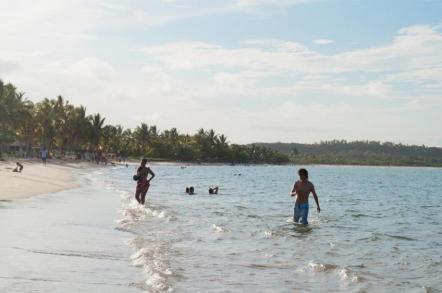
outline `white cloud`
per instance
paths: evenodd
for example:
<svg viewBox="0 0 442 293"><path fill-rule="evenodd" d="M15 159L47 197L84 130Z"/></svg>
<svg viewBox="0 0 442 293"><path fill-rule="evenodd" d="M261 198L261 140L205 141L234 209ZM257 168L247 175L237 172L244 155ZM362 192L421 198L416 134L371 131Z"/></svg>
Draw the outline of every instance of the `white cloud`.
<svg viewBox="0 0 442 293"><path fill-rule="evenodd" d="M320 45L327 45L335 43L335 41L334 40L326 39L317 39L313 41L315 44Z"/></svg>
<svg viewBox="0 0 442 293"><path fill-rule="evenodd" d="M12 82L35 99L63 94L73 103L86 105L90 111L103 113L109 122L133 126L143 120L164 127L176 126L185 131L192 131L202 126L215 128L231 136L231 141L249 142L253 140L293 140L316 141L320 139L340 137L347 138L399 139L411 136L425 139L437 136L434 132L425 136L426 131L440 122L442 73L442 34L433 26L414 26L401 29L392 41L382 46L348 51L330 55L320 53L299 42L273 39L246 39L235 47L200 41L182 41L142 47L143 56L137 57L136 42L106 49L106 35L129 28L152 27L190 17L228 11L247 11L264 7L281 7L300 4L306 1L288 1L245 0L219 1L214 9L203 3L197 9L179 0L162 2L168 7L174 6L172 11L155 6L158 1L149 1L124 3L117 1L57 1L43 0L36 2L18 0L13 2L7 1L9 9L1 10L2 28L0 32L0 78ZM331 40L315 40L317 44L324 44ZM7 2L0 0L3 8Z"/></svg>
<svg viewBox="0 0 442 293"><path fill-rule="evenodd" d="M299 140L298 135L308 141L317 141L318 136L324 139L338 137L350 139L360 138L406 141L410 137L423 137L422 133L432 124L440 124L442 71L442 34L430 26L403 28L391 42L379 47L354 50L331 55L320 54L298 43L271 39L242 41L238 48L226 48L216 44L196 42L184 42L148 47L143 51L160 72L180 77L180 95L188 95L189 100L197 100L201 113L207 111L206 105L220 108L216 119L201 114L201 124L208 120L215 127L229 130L234 137L241 137L242 128L235 127L234 123L248 129L248 136L259 137L264 132L268 141L280 139L289 136L288 140ZM201 72L204 76L198 81L186 77L186 72ZM241 105L248 110L235 111ZM231 117L235 119L228 121L219 117ZM425 117L418 122L412 117ZM422 104L417 101L425 101L428 105ZM296 125L286 127L294 121ZM432 142L431 136L425 136Z"/></svg>
<svg viewBox="0 0 442 293"><path fill-rule="evenodd" d="M306 3L308 2L312 2L312 0L235 0L237 6L241 8L257 7L262 6L288 6Z"/></svg>
<svg viewBox="0 0 442 293"><path fill-rule="evenodd" d="M439 70L434 68L435 64L442 64L442 35L430 27L412 27L401 30L392 43L376 48L355 50L333 55L326 55L315 52L298 43L274 40L245 40L239 48L224 48L215 44L196 42L184 42L148 47L143 50L155 66L167 72L180 71L206 71L205 76L217 86L222 79L222 89L230 79L232 85L227 87L230 92L235 88L242 88L239 92L245 95L252 93L256 95L261 91L264 95L275 94L286 95L307 92L326 92L352 97L375 97L392 98L403 97L414 98L403 91L398 91L394 83L410 74L418 75L428 83L437 87L442 81ZM282 86L272 85L272 81L282 78L290 79L289 84ZM354 81L354 74L377 76L368 80ZM224 89L219 94L227 94ZM209 92L216 95L212 88ZM202 95L206 95L207 91L202 91Z"/></svg>
<svg viewBox="0 0 442 293"><path fill-rule="evenodd" d="M18 70L20 66L19 66L18 62L11 60L4 60L0 59L0 73L5 73L3 74L9 73L13 71Z"/></svg>

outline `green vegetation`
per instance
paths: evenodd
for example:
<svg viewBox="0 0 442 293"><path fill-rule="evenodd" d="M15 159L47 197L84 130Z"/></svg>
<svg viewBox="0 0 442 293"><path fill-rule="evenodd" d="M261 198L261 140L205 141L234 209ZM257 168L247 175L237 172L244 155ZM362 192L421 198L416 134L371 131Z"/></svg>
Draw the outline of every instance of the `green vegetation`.
<svg viewBox="0 0 442 293"><path fill-rule="evenodd" d="M4 84L0 79L0 153L11 151L11 145L21 149L25 157L36 153L41 146L46 146L50 152L62 155L71 154L77 155L86 152L112 153L126 157L138 157L145 156L167 160L177 160L203 162L260 163L285 163L289 162L289 156L264 147L229 144L225 136L216 134L213 130L200 129L195 135L179 134L176 128L159 132L156 126L149 126L144 122L133 130L117 125L105 125L105 118L99 114L87 115L85 107L72 105L66 100L60 96L55 99L45 99L37 104L28 100L11 84Z"/></svg>
<svg viewBox="0 0 442 293"><path fill-rule="evenodd" d="M201 129L193 135L178 133L176 128L160 131L155 127L142 123L134 129L105 124L105 118L98 114L88 115L85 107L72 105L61 96L36 103L29 101L11 84L4 84L0 79L0 153L11 151L11 147L21 149L24 156L34 155L41 146L46 146L50 152L60 154L80 154L86 152L95 152L112 153L126 157L138 157L145 156L155 159L202 162L257 163L335 164L354 165L438 166L442 167L442 148L397 144L389 142L367 141L348 142L344 140L335 140L312 144L288 143L258 143L246 146L228 143L226 136L217 134L212 130Z"/></svg>
<svg viewBox="0 0 442 293"><path fill-rule="evenodd" d="M411 145L398 144L387 142L382 143L378 141L358 141L348 142L344 140L334 140L313 144L287 143L257 143L256 145L270 148L275 151L281 152L290 155L292 162L298 164L331 164L354 165L371 165L414 166L429 166L442 167L442 148Z"/></svg>

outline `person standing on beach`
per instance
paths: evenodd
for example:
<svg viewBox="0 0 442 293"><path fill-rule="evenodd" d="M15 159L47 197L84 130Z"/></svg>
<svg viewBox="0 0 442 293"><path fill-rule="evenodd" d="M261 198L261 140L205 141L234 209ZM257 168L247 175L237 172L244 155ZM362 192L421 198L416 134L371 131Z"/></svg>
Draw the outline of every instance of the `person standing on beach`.
<svg viewBox="0 0 442 293"><path fill-rule="evenodd" d="M138 177L136 190L135 195L136 200L141 204L144 205L147 192L150 186L150 182L155 176L154 172L148 167L146 166L147 162L146 158L142 159L140 167L137 170L137 177ZM148 179L150 173L151 177L149 178Z"/></svg>
<svg viewBox="0 0 442 293"><path fill-rule="evenodd" d="M44 165L46 165L46 163L48 155L48 150L47 152L46 147L43 147L43 148L40 153L41 153L41 158Z"/></svg>
<svg viewBox="0 0 442 293"><path fill-rule="evenodd" d="M308 220L307 222L309 208L308 199L310 193L312 193L316 203L318 214L320 210L319 202L313 183L308 180L308 171L305 168L299 169L298 173L300 180L296 181L290 194L292 196L297 195L294 210L294 222L298 223L301 217L301 224L308 225Z"/></svg>

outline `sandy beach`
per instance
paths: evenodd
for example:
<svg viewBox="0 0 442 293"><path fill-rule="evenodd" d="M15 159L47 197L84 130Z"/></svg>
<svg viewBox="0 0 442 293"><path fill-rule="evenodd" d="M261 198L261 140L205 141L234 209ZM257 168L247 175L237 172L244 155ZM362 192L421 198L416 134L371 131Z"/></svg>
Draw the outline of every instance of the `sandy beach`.
<svg viewBox="0 0 442 293"><path fill-rule="evenodd" d="M24 167L21 173L12 171L15 167L16 161L12 160L0 161L0 200L11 200L28 197L41 194L55 192L78 187L75 178L74 171L85 167L87 163L81 163L57 161L49 161L47 165L43 165L40 161L34 160L19 160Z"/></svg>

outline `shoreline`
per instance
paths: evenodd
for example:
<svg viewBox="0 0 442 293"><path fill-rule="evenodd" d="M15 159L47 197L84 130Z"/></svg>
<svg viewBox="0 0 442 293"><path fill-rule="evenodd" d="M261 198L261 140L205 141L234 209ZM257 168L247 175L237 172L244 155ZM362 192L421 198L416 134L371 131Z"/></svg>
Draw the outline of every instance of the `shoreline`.
<svg viewBox="0 0 442 293"><path fill-rule="evenodd" d="M79 170L92 167L90 163L81 162L54 160L48 160L47 165L43 165L41 161L36 159L16 159L10 158L5 161L0 161L0 200L7 201L19 199L23 199L38 195L57 192L65 190L78 188L80 185L77 180L76 172ZM24 167L23 172L12 172L17 161L21 163Z"/></svg>
<svg viewBox="0 0 442 293"><path fill-rule="evenodd" d="M233 167L236 166L264 166L268 165L273 166L325 166L358 167L367 167L398 168L442 168L442 166L422 165L408 165L392 164L388 165L374 164L341 164L319 163L305 163L291 162L282 164L262 163L234 163L234 164L226 162L202 162L184 161L162 160L157 160L153 159L148 161L148 164L153 165L165 165L188 166L225 166L229 165ZM126 162L130 165L139 164L140 160L128 159ZM124 165L124 163L117 163L117 165Z"/></svg>
<svg viewBox="0 0 442 293"><path fill-rule="evenodd" d="M57 192L80 187L76 173L80 170L102 168L106 166L83 161L50 159L45 167L39 159L33 159L9 158L4 161L0 161L0 201L7 201L19 199L23 199L38 195ZM428 166L373 165L328 164L303 164L289 163L282 166L318 166L341 167L362 167L395 168L440 168L442 167ZM220 163L200 162L202 163L160 160L151 160L149 165L156 166L167 165L180 167L203 166L220 166L231 165L228 163ZM12 172L17 161L21 162L24 167L23 172ZM266 166L274 164L236 164L231 166ZM130 159L126 162L131 167L138 165L138 160ZM125 166L126 163L115 163L108 165L108 167Z"/></svg>
<svg viewBox="0 0 442 293"><path fill-rule="evenodd" d="M227 165L236 166L258 166L262 165L287 166L349 166L359 167L357 166L366 167L396 167L425 168L442 168L442 165L428 165L423 164L419 165L405 164L376 164L354 163L327 163L305 162L290 161L290 162L278 164L274 163L263 163L265 162L258 163L254 162L246 163L218 162L204 161L186 161L176 160L170 159L148 158L148 164L155 165L161 165L166 164L170 165L187 166L195 166L199 165L206 166L204 165L213 166L223 166ZM139 164L141 158L137 159L132 157L126 159L127 164ZM124 163L113 162L119 165L124 165Z"/></svg>
<svg viewBox="0 0 442 293"><path fill-rule="evenodd" d="M204 161L185 161L169 159L148 158L148 164L153 165L164 165L187 166L224 166L228 165L233 166L264 166L268 165L275 166L338 166L361 167L397 167L420 168L442 168L442 165L431 165L393 164L373 164L355 163L351 164L341 163L327 163L305 162L300 162L292 161L285 163L278 164L276 163L259 163L255 162L245 163L220 162ZM82 165L82 168L87 167L124 166L127 164L130 166L139 164L141 159L130 157L125 160L126 161L119 162L115 160L110 161L106 166L102 162L98 165L94 162L82 160L66 159L48 159L48 162L57 165L74 167ZM0 172L3 167L1 166L7 163L12 164L15 168L15 161L23 162L39 163L41 164L41 160L36 158L4 157L0 159Z"/></svg>

